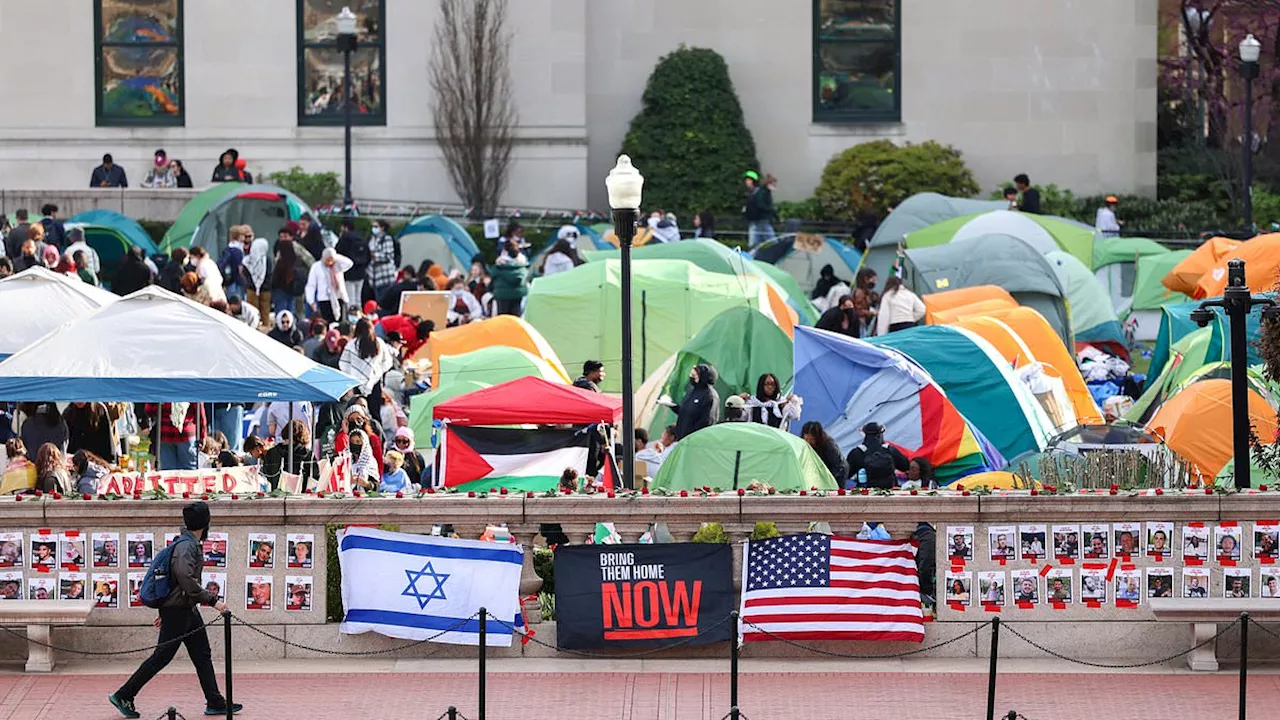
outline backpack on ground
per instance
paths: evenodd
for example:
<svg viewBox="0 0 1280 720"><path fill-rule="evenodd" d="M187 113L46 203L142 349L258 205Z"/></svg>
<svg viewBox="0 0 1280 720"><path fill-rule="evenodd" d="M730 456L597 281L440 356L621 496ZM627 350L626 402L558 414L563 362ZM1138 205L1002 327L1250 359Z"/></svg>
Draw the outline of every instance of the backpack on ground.
<svg viewBox="0 0 1280 720"><path fill-rule="evenodd" d="M874 447L864 449L863 466L866 472L868 484L872 487L892 487L895 468L893 456L888 446L880 444Z"/></svg>
<svg viewBox="0 0 1280 720"><path fill-rule="evenodd" d="M152 561L145 575L139 590L139 600L147 607L155 609L161 608L170 594L173 587L171 580L171 569L173 553L180 543L191 540L188 536L183 535L158 552Z"/></svg>

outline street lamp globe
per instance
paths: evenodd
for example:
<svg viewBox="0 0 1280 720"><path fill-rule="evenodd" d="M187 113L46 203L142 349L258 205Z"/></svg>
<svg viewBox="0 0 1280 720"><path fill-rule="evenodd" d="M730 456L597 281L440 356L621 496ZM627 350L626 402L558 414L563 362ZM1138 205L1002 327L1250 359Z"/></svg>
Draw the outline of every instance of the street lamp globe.
<svg viewBox="0 0 1280 720"><path fill-rule="evenodd" d="M1259 62L1262 46L1260 42L1251 34L1248 34L1246 38L1239 44L1239 52L1241 61L1245 63L1255 63Z"/></svg>
<svg viewBox="0 0 1280 720"><path fill-rule="evenodd" d="M610 172L605 181L609 197L610 207L616 210L637 210L641 204L644 179L640 172L632 165L630 157L624 154L618 157L616 165Z"/></svg>
<svg viewBox="0 0 1280 720"><path fill-rule="evenodd" d="M357 20L357 16L353 13L349 7L344 6L336 17L336 24L338 35L351 36L356 34Z"/></svg>

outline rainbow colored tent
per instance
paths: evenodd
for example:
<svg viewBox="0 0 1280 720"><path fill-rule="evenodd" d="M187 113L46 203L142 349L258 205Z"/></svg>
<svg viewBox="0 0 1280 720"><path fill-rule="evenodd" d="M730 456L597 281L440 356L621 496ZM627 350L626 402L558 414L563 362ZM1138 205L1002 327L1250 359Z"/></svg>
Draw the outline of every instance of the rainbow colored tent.
<svg viewBox="0 0 1280 720"><path fill-rule="evenodd" d="M794 357L796 394L804 398L802 421L819 421L846 454L863 441L861 427L875 420L886 427L885 438L910 457L924 456L934 464L939 482L949 482L966 475L1005 467L1004 457L964 418L926 371L899 352L834 333L802 327L796 330Z"/></svg>

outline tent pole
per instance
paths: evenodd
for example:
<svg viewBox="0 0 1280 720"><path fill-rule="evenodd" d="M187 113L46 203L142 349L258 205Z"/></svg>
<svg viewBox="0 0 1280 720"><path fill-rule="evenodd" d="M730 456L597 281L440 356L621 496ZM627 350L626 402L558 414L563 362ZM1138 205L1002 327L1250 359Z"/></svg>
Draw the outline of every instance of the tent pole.
<svg viewBox="0 0 1280 720"><path fill-rule="evenodd" d="M161 451L160 451L162 428L161 422L163 403L158 402L155 419L155 431L156 442L153 450L156 460L155 470L159 471L162 469L161 464Z"/></svg>
<svg viewBox="0 0 1280 720"><path fill-rule="evenodd" d="M642 291L641 296L641 372L642 381L648 377L647 368L647 291Z"/></svg>
<svg viewBox="0 0 1280 720"><path fill-rule="evenodd" d="M289 470L290 474L295 474L294 469L293 449L295 438L293 423L293 402L289 401L288 424L288 435L289 449L288 456Z"/></svg>
<svg viewBox="0 0 1280 720"><path fill-rule="evenodd" d="M735 459L733 479L733 489L738 489L739 485L739 476L741 456L741 450L735 452Z"/></svg>

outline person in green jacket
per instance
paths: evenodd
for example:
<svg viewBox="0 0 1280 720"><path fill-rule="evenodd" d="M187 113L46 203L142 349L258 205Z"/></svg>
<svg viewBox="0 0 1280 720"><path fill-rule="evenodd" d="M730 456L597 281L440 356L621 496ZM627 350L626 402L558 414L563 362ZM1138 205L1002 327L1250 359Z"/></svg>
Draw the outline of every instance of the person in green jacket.
<svg viewBox="0 0 1280 720"><path fill-rule="evenodd" d="M490 272L492 279L491 291L496 304L496 315L514 315L518 316L522 314L522 303L528 292L529 261L522 251L519 226L513 223L514 228L509 227L501 243L499 257Z"/></svg>

